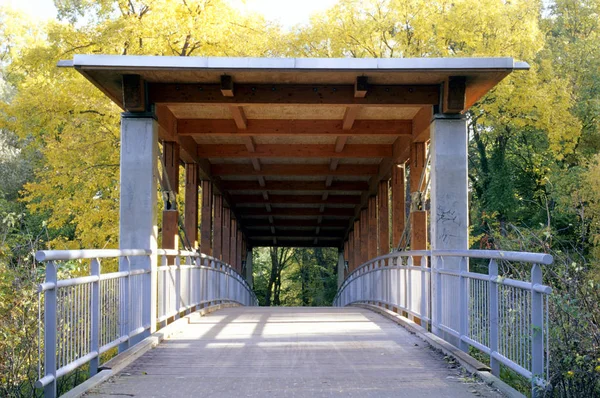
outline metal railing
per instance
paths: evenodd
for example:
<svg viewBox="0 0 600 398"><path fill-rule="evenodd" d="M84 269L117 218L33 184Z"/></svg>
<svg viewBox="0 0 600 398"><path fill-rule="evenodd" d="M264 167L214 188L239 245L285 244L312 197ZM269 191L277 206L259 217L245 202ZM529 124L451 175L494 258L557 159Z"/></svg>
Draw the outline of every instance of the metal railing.
<svg viewBox="0 0 600 398"><path fill-rule="evenodd" d="M98 372L102 354L118 346L123 349L138 342L140 337L166 325L171 321L202 306L224 303L235 303L248 306L259 305L255 295L242 276L224 262L203 254L172 250L92 250L66 251L41 251L36 253L36 259L46 264L46 279L38 288L44 311L40 311L40 345L43 349L43 364L41 348L36 388L44 388L44 396L57 396L57 379L88 363L90 376ZM90 275L62 280L58 278L60 264L72 260L90 260ZM121 271L101 274L101 263L103 259L118 259ZM132 267L132 262L145 258L150 266L136 269ZM150 309L145 305L142 297L150 297ZM155 266L157 256L161 256L161 266ZM149 295L147 289L155 291Z"/></svg>
<svg viewBox="0 0 600 398"><path fill-rule="evenodd" d="M473 347L489 356L492 373L498 377L501 363L532 382L532 395L537 397L548 381L548 296L553 290L542 283L541 264L552 264L552 256L545 254L479 250L451 251L414 251L396 252L373 259L363 264L348 275L335 297L333 305L342 306L358 303L365 303L394 308L420 320L421 325L465 351ZM531 278L528 282L499 276L498 263L526 263L531 265ZM483 274L469 271L469 259L487 259L488 274Z"/></svg>

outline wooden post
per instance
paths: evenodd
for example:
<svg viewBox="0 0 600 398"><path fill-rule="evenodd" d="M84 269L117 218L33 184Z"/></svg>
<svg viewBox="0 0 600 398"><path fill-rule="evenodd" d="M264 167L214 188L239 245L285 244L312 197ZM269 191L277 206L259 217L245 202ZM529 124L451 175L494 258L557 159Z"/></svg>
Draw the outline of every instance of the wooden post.
<svg viewBox="0 0 600 398"><path fill-rule="evenodd" d="M351 234L350 233L349 239L344 242L344 261L348 263L350 258L349 253L350 255L349 251L351 246L350 240L351 238ZM344 273L343 278L344 280L347 276L348 270L347 272L346 264L344 264Z"/></svg>
<svg viewBox="0 0 600 398"><path fill-rule="evenodd" d="M361 209L360 216L360 236L359 240L360 248L360 260L361 258L360 264L365 263L368 259L368 250L369 230L369 226L368 209Z"/></svg>
<svg viewBox="0 0 600 398"><path fill-rule="evenodd" d="M186 180L185 187L185 204L184 225L185 235L191 246L191 249L198 249L198 169L198 165L194 163L186 163L185 168L185 176Z"/></svg>
<svg viewBox="0 0 600 398"><path fill-rule="evenodd" d="M377 207L378 209L378 255L380 256L390 253L389 221L389 210L388 205L389 195L388 180L384 180L379 183L378 196L377 195L378 203Z"/></svg>
<svg viewBox="0 0 600 398"><path fill-rule="evenodd" d="M207 255L212 255L212 222L213 218L212 209L212 201L213 197L212 190L212 182L204 180L206 181L202 181L202 211L201 218L202 216L201 229L201 252Z"/></svg>
<svg viewBox="0 0 600 398"><path fill-rule="evenodd" d="M362 264L361 260L360 235L361 221L359 217L354 223L354 235L353 239L354 247L354 263L353 270L358 268Z"/></svg>
<svg viewBox="0 0 600 398"><path fill-rule="evenodd" d="M392 178L391 182L392 188L392 247L396 248L400 242L405 226L405 215L406 211L405 208L406 204L405 195L405 171L403 163L402 165L394 165L392 172Z"/></svg>
<svg viewBox="0 0 600 398"><path fill-rule="evenodd" d="M223 204L221 195L214 195L213 201L214 201L213 240L213 257L218 259L222 259L223 247Z"/></svg>
<svg viewBox="0 0 600 398"><path fill-rule="evenodd" d="M230 264L233 268L237 270L237 220L231 216L230 223L231 221L230 228Z"/></svg>
<svg viewBox="0 0 600 398"><path fill-rule="evenodd" d="M163 160L165 167L165 173L164 178L168 183L170 187L170 191L165 194L167 195L163 212L162 229L162 249L179 249L179 244L178 225L179 213L176 206L176 199L179 189L179 145L175 142L163 142ZM169 188L163 187L163 191Z"/></svg>
<svg viewBox="0 0 600 398"><path fill-rule="evenodd" d="M420 182L421 176L425 168L426 154L425 144L420 142L411 144L410 175L411 209L410 215L411 229L410 227L411 237L411 250L427 250L427 214L424 205L424 197L422 198L418 195L421 191ZM420 265L420 257L418 264L415 260L415 265Z"/></svg>
<svg viewBox="0 0 600 398"><path fill-rule="evenodd" d="M353 271L355 267L354 246L354 230L349 231L349 236L347 242L348 248L346 257L348 262L348 273L352 272Z"/></svg>
<svg viewBox="0 0 600 398"><path fill-rule="evenodd" d="M243 244L243 235L239 225L238 225L236 242L237 241L236 257L237 267L236 267L239 273L242 274L242 262Z"/></svg>
<svg viewBox="0 0 600 398"><path fill-rule="evenodd" d="M230 258L230 250L231 238L230 234L231 220L231 212L229 208L223 208L223 213L222 226L223 224L222 233L222 260L226 263L230 264L231 259Z"/></svg>
<svg viewBox="0 0 600 398"><path fill-rule="evenodd" d="M373 196L368 198L368 229L367 254L367 261L377 257L378 226L377 225L377 196Z"/></svg>

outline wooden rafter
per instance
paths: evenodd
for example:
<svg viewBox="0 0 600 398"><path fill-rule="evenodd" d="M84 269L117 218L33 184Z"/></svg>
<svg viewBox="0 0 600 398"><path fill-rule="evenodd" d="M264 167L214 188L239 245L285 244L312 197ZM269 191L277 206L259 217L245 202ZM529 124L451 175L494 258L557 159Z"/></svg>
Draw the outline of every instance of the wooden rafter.
<svg viewBox="0 0 600 398"><path fill-rule="evenodd" d="M342 204L353 205L360 204L360 196L354 195L329 195L327 199L323 200L321 195L267 195L267 199L262 195L253 194L247 195L232 195L232 197L238 205L247 204L262 204L266 203L277 204L317 204L338 205Z"/></svg>
<svg viewBox="0 0 600 398"><path fill-rule="evenodd" d="M261 208L247 208L239 207L238 211L242 218L257 216L280 216L293 217L316 216L352 217L354 214L354 208L326 208L323 212L318 208L272 208L270 212Z"/></svg>

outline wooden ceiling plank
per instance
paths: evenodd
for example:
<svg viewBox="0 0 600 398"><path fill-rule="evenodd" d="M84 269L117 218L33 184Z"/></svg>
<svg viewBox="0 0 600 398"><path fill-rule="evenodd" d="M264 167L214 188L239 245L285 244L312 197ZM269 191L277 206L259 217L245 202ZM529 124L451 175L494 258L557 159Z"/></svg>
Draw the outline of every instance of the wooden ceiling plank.
<svg viewBox="0 0 600 398"><path fill-rule="evenodd" d="M252 220L252 223L248 225L248 229L261 228L270 228L272 224L277 228L308 228L306 227L314 228L318 227L326 229L344 229L347 225L347 220L339 219L330 219L324 220L320 223L314 219L291 219L275 218L271 216L270 220L262 219L258 219Z"/></svg>
<svg viewBox="0 0 600 398"><path fill-rule="evenodd" d="M428 85L370 85L369 90L369 95L362 98L355 98L355 85L337 85L251 84L235 84L235 96L223 96L221 84L147 83L148 100L151 104L158 103L174 104L178 103L197 104L278 104L349 105L388 106L409 105L414 106L435 105L439 104L440 92L440 86L436 84Z"/></svg>
<svg viewBox="0 0 600 398"><path fill-rule="evenodd" d="M241 135L264 136L329 136L350 135L354 136L389 135L412 135L412 120L354 120L351 129L343 129L344 120L273 120L253 119L246 123L246 129L239 129L234 119L180 119L176 122L178 135L224 136Z"/></svg>

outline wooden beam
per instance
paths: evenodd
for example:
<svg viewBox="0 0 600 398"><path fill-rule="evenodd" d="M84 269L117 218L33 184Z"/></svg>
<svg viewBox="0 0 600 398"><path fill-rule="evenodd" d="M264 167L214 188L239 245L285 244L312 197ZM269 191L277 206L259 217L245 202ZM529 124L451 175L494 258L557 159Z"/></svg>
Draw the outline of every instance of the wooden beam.
<svg viewBox="0 0 600 398"><path fill-rule="evenodd" d="M354 195L329 195L327 199L323 200L321 195L281 195L271 194L265 199L263 195L256 194L244 195L239 194L237 195L232 195L233 200L239 205L247 204L263 204L267 203L276 204L322 204L324 203L328 205L347 204L355 205L360 203L360 196Z"/></svg>
<svg viewBox="0 0 600 398"><path fill-rule="evenodd" d="M354 214L354 208L326 208L324 212L321 212L319 208L274 208L270 211L262 208L249 208L239 207L238 212L243 218L255 216L284 216L288 217L305 216L325 216L348 217L352 217Z"/></svg>
<svg viewBox="0 0 600 398"><path fill-rule="evenodd" d="M354 98L355 90L354 85L333 85L239 84L235 85L235 96L229 97L223 97L220 84L147 83L148 97L150 103L158 103L175 104L179 103L194 104L301 104L326 105L355 105L388 106L407 105L414 106L435 105L439 104L440 88L438 84L428 85L370 85L369 90L369 95L364 98Z"/></svg>
<svg viewBox="0 0 600 398"><path fill-rule="evenodd" d="M213 198L214 208L213 233L213 257L218 259L222 259L223 247L223 200L221 195L216 194Z"/></svg>
<svg viewBox="0 0 600 398"><path fill-rule="evenodd" d="M244 164L213 164L210 169L213 176L316 176L369 176L378 174L379 165L363 164L344 164L337 166L332 170L330 165L306 164L269 164L259 165L259 171L256 167Z"/></svg>
<svg viewBox="0 0 600 398"><path fill-rule="evenodd" d="M318 220L312 219L290 219L274 218L272 224L269 220L263 219L255 219L250 223L248 225L248 230L259 228L270 228L272 225L275 228L314 228L319 227L322 229L336 229L345 228L348 224L347 220L333 219L326 219L319 223Z"/></svg>
<svg viewBox="0 0 600 398"><path fill-rule="evenodd" d="M185 212L184 217L184 225L185 235L192 249L194 250L198 248L198 191L198 166L194 163L186 163L185 168L185 199L184 208Z"/></svg>
<svg viewBox="0 0 600 398"><path fill-rule="evenodd" d="M362 98L366 97L368 89L368 80L367 76L359 76L356 78L355 85L355 92L354 94L355 98Z"/></svg>
<svg viewBox="0 0 600 398"><path fill-rule="evenodd" d="M175 121L178 135L220 136L244 135L257 136L337 136L344 135L348 136L397 135L412 135L412 120L354 120L350 129L344 129L344 120L285 120L279 119L271 120L255 119L247 120L247 128L240 130L234 120L230 119L180 119ZM156 107L168 108L163 105Z"/></svg>
<svg viewBox="0 0 600 398"><path fill-rule="evenodd" d="M405 172L404 165L395 165L393 169L391 182L392 194L392 247L395 248L400 242L405 226L406 210L405 187Z"/></svg>
<svg viewBox="0 0 600 398"><path fill-rule="evenodd" d="M350 244L348 240L347 240L345 242L344 240L343 253L344 263L345 261L344 268L343 266L344 272L343 279L347 278L348 273L350 254L349 252L350 248Z"/></svg>
<svg viewBox="0 0 600 398"><path fill-rule="evenodd" d="M264 238L275 236L279 238L294 237L300 237L309 238L319 237L319 239L331 239L340 240L343 238L342 231L335 233L328 232L324 234L315 234L315 231L307 230L282 230L276 229L275 233L268 231L255 231L251 232L248 236L251 240L260 237L266 237Z"/></svg>
<svg viewBox="0 0 600 398"><path fill-rule="evenodd" d="M369 189L369 183L362 181L334 181L330 187L325 187L325 183L318 181L265 181L265 186L261 187L257 181L222 181L221 186L228 191L253 190L284 191L338 191L342 192L363 191Z"/></svg>
<svg viewBox="0 0 600 398"><path fill-rule="evenodd" d="M221 78L220 84L220 88L221 94L225 97L233 97L234 95L234 84L231 76L227 75L222 75Z"/></svg>
<svg viewBox="0 0 600 398"><path fill-rule="evenodd" d="M249 153L253 153L256 152L256 146L252 137L250 136L244 136L243 139L246 149Z"/></svg>
<svg viewBox="0 0 600 398"><path fill-rule="evenodd" d="M430 106L426 107L422 107L417 113L413 119L412 128L412 132L413 142L425 142L429 140L430 136L430 128L431 122L433 118L433 107Z"/></svg>
<svg viewBox="0 0 600 398"><path fill-rule="evenodd" d="M258 172L262 170L261 164L258 158L251 158L251 162L254 170L256 172ZM264 175L264 173L261 173L261 175ZM214 171L213 172L214 174Z"/></svg>
<svg viewBox="0 0 600 398"><path fill-rule="evenodd" d="M444 81L444 85L442 107L442 113L462 113L466 108L466 77L462 76L450 76Z"/></svg>
<svg viewBox="0 0 600 398"><path fill-rule="evenodd" d="M378 203L377 207L378 229L378 255L380 256L390 253L389 219L389 191L388 180L384 180L379 182L379 189L377 197Z"/></svg>
<svg viewBox="0 0 600 398"><path fill-rule="evenodd" d="M368 221L368 239L366 243L367 245L367 259L369 260L377 257L378 226L377 221L377 200L376 196L370 196L368 202L368 207L367 211Z"/></svg>
<svg viewBox="0 0 600 398"><path fill-rule="evenodd" d="M133 112L142 112L147 111L145 89L145 83L141 76L136 74L124 74L122 77L123 106L126 111Z"/></svg>
<svg viewBox="0 0 600 398"><path fill-rule="evenodd" d="M229 108L237 128L242 130L247 128L247 119L244 111L242 106L230 106Z"/></svg>
<svg viewBox="0 0 600 398"><path fill-rule="evenodd" d="M360 110L360 107L356 106L350 106L352 107L347 107L344 114L342 124L342 129L345 130L351 130L354 124L356 118Z"/></svg>
<svg viewBox="0 0 600 398"><path fill-rule="evenodd" d="M297 248L312 247L332 247L339 248L341 245L341 241L320 241L314 244L314 241L306 240L277 240L274 238L271 240L250 240L249 243L254 247L293 247Z"/></svg>
<svg viewBox="0 0 600 398"><path fill-rule="evenodd" d="M345 146L348 139L348 136L338 136L336 139L335 148L335 152L337 153L341 153L344 149Z"/></svg>
<svg viewBox="0 0 600 398"><path fill-rule="evenodd" d="M366 144L358 144L346 145L342 152L336 152L335 145L309 144L264 144L256 145L256 151L248 151L247 145L231 144L206 144L198 146L197 155L203 158L249 158L253 157L268 158L286 158L290 157L303 158L373 158L392 157L393 151L392 145Z"/></svg>
<svg viewBox="0 0 600 398"><path fill-rule="evenodd" d="M212 201L213 197L212 182L203 179L202 184L202 201L201 224L201 252L207 255L212 255L212 234L213 214Z"/></svg>
<svg viewBox="0 0 600 398"><path fill-rule="evenodd" d="M231 228L231 212L229 208L223 208L222 229L222 260L226 263L230 264L230 258L231 236L230 230Z"/></svg>

